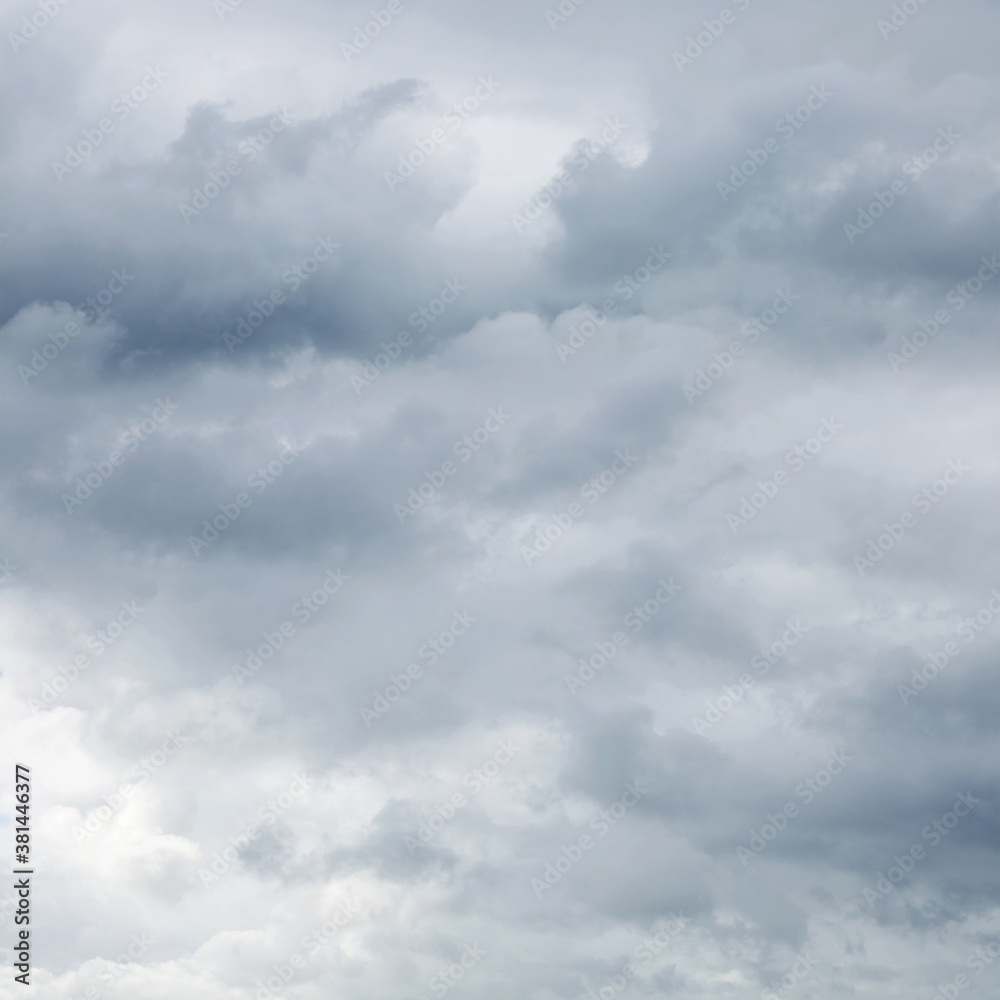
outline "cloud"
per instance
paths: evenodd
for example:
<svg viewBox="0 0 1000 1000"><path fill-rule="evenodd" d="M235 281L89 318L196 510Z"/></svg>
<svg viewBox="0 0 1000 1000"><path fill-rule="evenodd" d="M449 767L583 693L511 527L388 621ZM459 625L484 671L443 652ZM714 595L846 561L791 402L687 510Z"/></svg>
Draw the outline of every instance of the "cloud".
<svg viewBox="0 0 1000 1000"><path fill-rule="evenodd" d="M0 405L10 431L0 445L0 615L8 650L0 677L4 753L32 771L32 983L45 999L193 997L527 995L539 1000L593 996L927 996L995 984L997 778L993 714L997 697L995 379L995 9L849 3L833 13L744 3L704 10L599 4L409 7L375 11L301 3L273 12L242 3L132 9L24 6L8 14L7 31L38 30L3 65L4 294L0 303ZM5 964L11 964L14 896L0 894Z"/></svg>

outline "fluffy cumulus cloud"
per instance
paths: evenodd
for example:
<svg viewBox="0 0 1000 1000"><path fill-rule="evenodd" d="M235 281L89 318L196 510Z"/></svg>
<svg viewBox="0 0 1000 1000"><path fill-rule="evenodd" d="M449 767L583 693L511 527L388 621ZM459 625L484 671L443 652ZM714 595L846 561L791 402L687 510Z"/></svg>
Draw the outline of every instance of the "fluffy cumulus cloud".
<svg viewBox="0 0 1000 1000"><path fill-rule="evenodd" d="M710 5L523 0L498 5L197 0L122 6L97 0L17 0L3 12L0 357L0 622L5 865L15 867L14 763L30 767L30 989L42 1000L321 1000L714 998L783 999L987 997L1000 986L997 741L1000 563L996 308L1000 291L1000 13L994 3L738 0ZM17 896L13 874L0 892L0 998L19 997Z"/></svg>

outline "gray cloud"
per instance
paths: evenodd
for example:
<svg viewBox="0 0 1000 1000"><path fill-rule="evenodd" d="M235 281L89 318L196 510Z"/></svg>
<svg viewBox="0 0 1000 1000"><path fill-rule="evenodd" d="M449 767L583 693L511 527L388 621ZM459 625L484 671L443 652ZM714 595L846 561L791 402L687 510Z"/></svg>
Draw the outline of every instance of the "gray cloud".
<svg viewBox="0 0 1000 1000"><path fill-rule="evenodd" d="M0 446L0 605L9 645L0 678L7 757L33 767L33 986L47 1000L186 997L533 997L924 997L996 986L997 919L997 610L995 413L996 9L850 3L827 13L788 3L704 8L517 3L485 10L399 3L399 9L320 5L62 6L4 61L0 408L10 429ZM3 962L14 963L11 898L0 893ZM25 3L5 17L9 33L44 7Z"/></svg>

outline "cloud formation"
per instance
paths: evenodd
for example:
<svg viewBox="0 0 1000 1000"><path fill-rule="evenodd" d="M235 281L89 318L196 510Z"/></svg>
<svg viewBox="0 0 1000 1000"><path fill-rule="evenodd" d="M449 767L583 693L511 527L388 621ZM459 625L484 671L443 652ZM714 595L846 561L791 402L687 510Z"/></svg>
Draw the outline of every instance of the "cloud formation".
<svg viewBox="0 0 1000 1000"><path fill-rule="evenodd" d="M4 18L0 339L0 606L7 651L0 678L4 759L32 767L32 986L43 1000L422 998L703 998L968 997L1000 985L996 659L1000 637L995 305L1000 264L995 5L855 2L827 10L750 0L704 8L587 2L263 6L227 0L121 8L93 0L43 0L10 8ZM4 997L14 997L14 889L0 891Z"/></svg>

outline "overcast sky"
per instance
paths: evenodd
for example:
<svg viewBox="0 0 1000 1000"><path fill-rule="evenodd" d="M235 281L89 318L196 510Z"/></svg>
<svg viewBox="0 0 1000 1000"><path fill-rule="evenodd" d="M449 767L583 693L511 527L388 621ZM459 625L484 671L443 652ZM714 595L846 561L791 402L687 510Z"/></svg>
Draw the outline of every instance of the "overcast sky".
<svg viewBox="0 0 1000 1000"><path fill-rule="evenodd" d="M1000 552L996 303L1000 292L1000 8L987 1L669 3L566 0L344 2L19 0L2 7L0 218L0 578L3 843L13 844L13 762L32 767L32 994L42 1000L452 1000L984 998L1000 989L998 686ZM0 999L27 995L13 977L11 886L0 890Z"/></svg>

